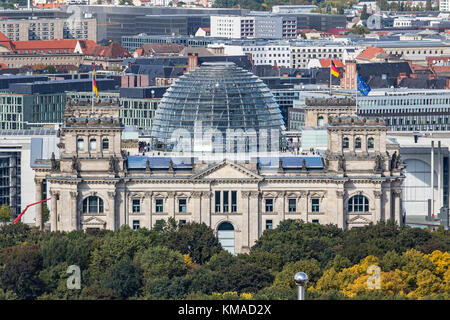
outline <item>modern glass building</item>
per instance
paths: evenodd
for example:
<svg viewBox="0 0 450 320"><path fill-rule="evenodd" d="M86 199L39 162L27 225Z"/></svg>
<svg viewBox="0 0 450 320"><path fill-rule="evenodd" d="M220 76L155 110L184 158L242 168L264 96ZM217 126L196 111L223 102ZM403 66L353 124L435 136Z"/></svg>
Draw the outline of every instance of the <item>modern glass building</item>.
<svg viewBox="0 0 450 320"><path fill-rule="evenodd" d="M365 116L379 116L384 117L389 130L396 131L446 131L450 130L450 122L449 118L450 106L450 95L449 90L423 89L386 89L382 90L372 90L368 96L358 97L358 114Z"/></svg>
<svg viewBox="0 0 450 320"><path fill-rule="evenodd" d="M255 145L258 151L273 151L275 146L279 141L280 134L275 142L270 138L273 131L280 132L284 125L279 107L268 87L256 76L229 62L217 62L213 63L204 63L198 68L182 76L167 90L158 106L152 128L152 135L155 147L173 151L180 139L180 133L184 132L193 137L194 129L201 126L202 134L207 134L208 130L218 133L209 140L211 151L206 146L202 151L220 152L231 151L225 148L226 144L231 142L236 150L255 151ZM229 132L241 132L237 135L246 139L236 139L230 136ZM264 134L267 134L266 145L261 145L259 138ZM196 147L201 147L194 143L191 150L196 151ZM252 132L252 137L242 134Z"/></svg>

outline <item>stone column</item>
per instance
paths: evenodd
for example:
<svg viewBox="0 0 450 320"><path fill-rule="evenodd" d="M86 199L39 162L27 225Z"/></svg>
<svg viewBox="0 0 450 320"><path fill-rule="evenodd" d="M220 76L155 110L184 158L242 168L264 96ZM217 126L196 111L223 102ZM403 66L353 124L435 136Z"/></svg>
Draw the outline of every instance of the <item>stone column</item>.
<svg viewBox="0 0 450 320"><path fill-rule="evenodd" d="M201 209L202 211L200 215L200 222L204 222L207 225L211 227L211 192L209 191L203 191L201 195Z"/></svg>
<svg viewBox="0 0 450 320"><path fill-rule="evenodd" d="M145 195L146 202L148 205L148 214L149 212L148 221L148 229L151 230L152 228L152 214L153 204L152 197L153 193L151 192L146 192Z"/></svg>
<svg viewBox="0 0 450 320"><path fill-rule="evenodd" d="M71 230L77 230L79 229L78 226L79 225L78 218L77 197L78 195L76 191L70 191L71 202L70 207L71 205Z"/></svg>
<svg viewBox="0 0 450 320"><path fill-rule="evenodd" d="M201 192L197 191L194 191L192 194L192 204L193 202L192 209L192 218L194 222L201 223L201 212L202 208L201 203Z"/></svg>
<svg viewBox="0 0 450 320"><path fill-rule="evenodd" d="M35 206L35 225L41 230L45 229L44 228L43 208L42 203L40 203ZM42 179L36 179L35 177L35 185L36 189L35 194L35 198L36 202L42 201L42 189L43 183Z"/></svg>
<svg viewBox="0 0 450 320"><path fill-rule="evenodd" d="M167 205L168 211L168 215L174 217L175 217L175 211L176 213L175 206L175 192L168 192Z"/></svg>
<svg viewBox="0 0 450 320"><path fill-rule="evenodd" d="M250 219L249 200L250 192L248 191L241 191L241 208L240 210L242 213L241 231L242 237L242 248L250 249Z"/></svg>
<svg viewBox="0 0 450 320"><path fill-rule="evenodd" d="M434 141L431 141L431 186L430 184L431 192L431 210L432 214L435 214L435 206L434 187L434 183L435 185L434 178L435 163L434 148Z"/></svg>
<svg viewBox="0 0 450 320"><path fill-rule="evenodd" d="M51 192L51 214L50 212L51 218L51 231L57 231L58 229L58 210L57 203L59 199L59 193L53 192Z"/></svg>
<svg viewBox="0 0 450 320"><path fill-rule="evenodd" d="M253 191L250 193L249 208L249 235L250 237L249 242L250 240L249 246L252 247L259 237L260 233L260 222L261 216L260 218L259 199L259 192L257 191Z"/></svg>
<svg viewBox="0 0 450 320"><path fill-rule="evenodd" d="M308 197L307 192L302 191L300 194L299 207L299 211L301 215L304 220L304 222L308 222Z"/></svg>
<svg viewBox="0 0 450 320"><path fill-rule="evenodd" d="M374 223L376 223L379 221L383 220L382 207L382 192L378 190L375 190L374 192L375 204L375 211L374 216L375 220ZM381 191L381 188L380 189Z"/></svg>
<svg viewBox="0 0 450 320"><path fill-rule="evenodd" d="M392 219L392 206L391 201L392 195L392 191L390 187L389 187L383 190L384 197L383 195L384 201L384 208L383 206L384 212L384 218L385 220L389 220Z"/></svg>
<svg viewBox="0 0 450 320"><path fill-rule="evenodd" d="M401 189L397 189L395 190L394 190L393 194L395 198L394 201L394 215L395 221L399 226L402 225L402 216L400 200L401 198Z"/></svg>
<svg viewBox="0 0 450 320"><path fill-rule="evenodd" d="M336 198L337 218L337 226L342 229L346 229L346 215L344 212L344 194L345 194L343 190L336 190Z"/></svg>
<svg viewBox="0 0 450 320"><path fill-rule="evenodd" d="M115 208L116 200L115 202L116 192L114 191L108 191L109 203L110 210L109 211L107 214L107 229L112 231L116 230L116 212Z"/></svg>
<svg viewBox="0 0 450 320"><path fill-rule="evenodd" d="M443 183L443 159L441 149L441 142L439 139L438 143L437 154L437 160L438 164L437 169L438 177L438 208L435 209L440 212L440 209L443 205L443 187L442 189Z"/></svg>

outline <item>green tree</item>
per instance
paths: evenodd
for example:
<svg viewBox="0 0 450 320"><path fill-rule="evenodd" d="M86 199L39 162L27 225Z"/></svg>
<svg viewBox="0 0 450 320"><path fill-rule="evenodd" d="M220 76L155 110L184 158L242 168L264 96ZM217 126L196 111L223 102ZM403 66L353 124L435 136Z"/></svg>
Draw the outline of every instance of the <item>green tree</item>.
<svg viewBox="0 0 450 320"><path fill-rule="evenodd" d="M120 298L125 299L130 298L128 297L139 295L142 282L141 272L138 267L134 265L129 257L125 257L113 265L104 281L103 288L114 290Z"/></svg>
<svg viewBox="0 0 450 320"><path fill-rule="evenodd" d="M5 203L0 208L0 221L6 223L6 222L10 222L12 217L11 214L11 210L9 206Z"/></svg>
<svg viewBox="0 0 450 320"><path fill-rule="evenodd" d="M301 260L294 263L288 263L284 266L282 271L275 275L275 279L273 283L274 286L289 288L295 288L296 286L293 280L296 273L301 271L307 274L309 279L308 286L312 286L322 275L322 271L320 265L318 261L314 259L304 259L306 260Z"/></svg>
<svg viewBox="0 0 450 320"><path fill-rule="evenodd" d="M44 223L49 221L50 215L50 210L48 208L47 204L43 204L42 208L43 216Z"/></svg>
<svg viewBox="0 0 450 320"><path fill-rule="evenodd" d="M426 0L425 10L430 11L432 11L433 7L432 9L432 1L430 0Z"/></svg>
<svg viewBox="0 0 450 320"><path fill-rule="evenodd" d="M30 233L30 229L27 225L22 223L23 222L19 222L14 224L7 224L0 226L0 248L4 248L13 246L17 244L28 240L29 241L31 237Z"/></svg>
<svg viewBox="0 0 450 320"><path fill-rule="evenodd" d="M189 254L189 255L194 263L202 264L209 260L213 255L220 252L222 248L213 230L203 223L199 223L191 222L178 227L176 230L171 230L164 233L164 245L183 254Z"/></svg>
<svg viewBox="0 0 450 320"><path fill-rule="evenodd" d="M166 277L159 279L153 281L148 284L147 288L150 298L163 299L183 299L188 292L191 282L190 278L184 277L176 277L172 279Z"/></svg>
<svg viewBox="0 0 450 320"><path fill-rule="evenodd" d="M44 73L51 74L55 74L57 71L56 67L52 65L48 65L50 66L46 66L44 70L46 72Z"/></svg>
<svg viewBox="0 0 450 320"><path fill-rule="evenodd" d="M367 5L365 4L364 3L360 18L362 20L366 20L369 16L367 12Z"/></svg>
<svg viewBox="0 0 450 320"><path fill-rule="evenodd" d="M13 291L20 299L33 299L41 294L43 286L42 282L39 278L38 275L42 268L42 257L38 246L15 246L4 249L0 254L0 279L1 287L7 290Z"/></svg>
<svg viewBox="0 0 450 320"><path fill-rule="evenodd" d="M187 267L184 262L184 258L182 254L173 250L160 246L156 246L137 253L135 257L134 262L139 265L143 273L143 277L145 281L149 282L153 280L167 277L169 279L177 276L181 276L185 275L187 271Z"/></svg>

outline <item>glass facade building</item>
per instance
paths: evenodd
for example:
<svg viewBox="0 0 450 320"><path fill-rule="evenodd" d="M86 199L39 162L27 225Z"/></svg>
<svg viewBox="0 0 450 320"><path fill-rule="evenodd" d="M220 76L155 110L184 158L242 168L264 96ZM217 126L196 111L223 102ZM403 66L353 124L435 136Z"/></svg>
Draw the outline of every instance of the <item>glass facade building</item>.
<svg viewBox="0 0 450 320"><path fill-rule="evenodd" d="M233 131L247 132L252 131L258 136L266 132L268 136L266 149L258 143L258 150L273 150L270 136L274 129L279 133L284 124L279 107L268 87L256 76L229 62L218 62L214 63L204 63L198 68L182 76L167 90L159 104L155 116L152 128L152 136L157 147L171 150L177 142L174 130L188 130L190 134L194 134L194 127L201 125L202 133L209 129L222 135L222 146L229 142L229 136L228 132ZM244 143L246 152L250 148L254 148L252 140L237 143ZM219 152L227 150L215 149L219 146L213 138L212 145L215 151Z"/></svg>

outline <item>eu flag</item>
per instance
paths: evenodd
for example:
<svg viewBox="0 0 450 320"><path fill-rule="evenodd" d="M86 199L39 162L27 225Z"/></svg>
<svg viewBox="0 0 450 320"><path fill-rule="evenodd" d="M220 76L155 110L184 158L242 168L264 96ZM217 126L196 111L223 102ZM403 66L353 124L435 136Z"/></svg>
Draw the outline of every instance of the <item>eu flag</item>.
<svg viewBox="0 0 450 320"><path fill-rule="evenodd" d="M357 88L362 94L367 95L368 95L371 90L370 86L366 83L362 77L358 74L357 77Z"/></svg>

